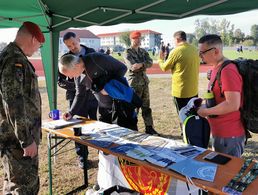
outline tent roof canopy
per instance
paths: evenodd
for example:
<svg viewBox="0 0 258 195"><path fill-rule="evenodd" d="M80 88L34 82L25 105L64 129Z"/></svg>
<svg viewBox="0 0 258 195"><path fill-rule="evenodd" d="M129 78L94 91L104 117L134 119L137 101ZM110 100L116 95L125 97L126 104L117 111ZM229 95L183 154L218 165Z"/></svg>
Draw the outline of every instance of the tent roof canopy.
<svg viewBox="0 0 258 195"><path fill-rule="evenodd" d="M38 23L41 27L43 31L51 31L58 32L71 27L85 27L93 25L112 25L120 23L138 23L156 19L165 19L169 20L174 19L178 19L200 14L209 15L218 15L238 13L258 8L258 0L205 0L140 0L119 0L76 0L76 4L73 0L66 0L62 1L56 0L31 0L21 1L15 0L15 4L13 1L4 1L0 2L0 28L15 27L19 27L23 21L29 20Z"/></svg>

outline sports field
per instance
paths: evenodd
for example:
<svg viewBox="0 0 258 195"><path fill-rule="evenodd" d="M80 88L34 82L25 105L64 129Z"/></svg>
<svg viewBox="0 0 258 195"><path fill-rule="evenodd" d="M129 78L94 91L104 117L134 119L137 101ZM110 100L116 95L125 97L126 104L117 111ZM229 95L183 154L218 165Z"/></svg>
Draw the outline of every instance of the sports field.
<svg viewBox="0 0 258 195"><path fill-rule="evenodd" d="M243 53L240 53L235 50L232 50L224 49L224 54L227 58L232 59L236 59L240 57L248 59L258 59L258 50L243 50ZM114 52L112 55L114 57L118 59L123 61L123 54L122 52L120 57L118 54ZM158 57L159 56L153 56L151 52L149 52L150 57L155 61L157 61Z"/></svg>

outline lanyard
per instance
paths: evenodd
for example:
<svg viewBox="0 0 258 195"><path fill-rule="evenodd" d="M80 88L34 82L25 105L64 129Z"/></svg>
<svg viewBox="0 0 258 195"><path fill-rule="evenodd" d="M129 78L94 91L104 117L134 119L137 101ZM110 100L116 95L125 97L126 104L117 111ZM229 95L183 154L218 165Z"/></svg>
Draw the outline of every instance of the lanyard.
<svg viewBox="0 0 258 195"><path fill-rule="evenodd" d="M244 175L244 173L246 170L250 165L252 161L252 160L249 159L245 161L238 174L229 182L227 186L224 187L225 190L222 191L227 192L235 192L232 194L242 194L243 191L247 188L249 184L251 184L253 180L255 180L258 175L258 163L255 163L249 171Z"/></svg>
<svg viewBox="0 0 258 195"><path fill-rule="evenodd" d="M245 161L237 175L232 179L231 180L227 186L226 187L232 188L237 182L244 174L244 173L251 163L253 161L249 159Z"/></svg>
<svg viewBox="0 0 258 195"><path fill-rule="evenodd" d="M242 178L235 187L236 190L242 192L246 189L251 182L258 176L258 163L255 163L248 173L243 177Z"/></svg>

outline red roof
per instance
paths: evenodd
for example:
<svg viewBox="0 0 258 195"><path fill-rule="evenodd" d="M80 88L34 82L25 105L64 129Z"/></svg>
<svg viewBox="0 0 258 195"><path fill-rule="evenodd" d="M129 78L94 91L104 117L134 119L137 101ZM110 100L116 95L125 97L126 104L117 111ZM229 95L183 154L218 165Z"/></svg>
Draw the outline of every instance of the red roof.
<svg viewBox="0 0 258 195"><path fill-rule="evenodd" d="M121 34L122 33L124 32L114 32L112 33L107 33L101 34L97 34L98 37L115 36L117 36ZM161 36L161 33L150 30L136 30L134 31L138 31L143 34L160 34ZM131 30L130 32L132 32Z"/></svg>
<svg viewBox="0 0 258 195"><path fill-rule="evenodd" d="M65 30L60 32L60 37L63 37L65 33L69 32L73 32L80 38L90 38L101 39L90 31L88 30L69 29Z"/></svg>

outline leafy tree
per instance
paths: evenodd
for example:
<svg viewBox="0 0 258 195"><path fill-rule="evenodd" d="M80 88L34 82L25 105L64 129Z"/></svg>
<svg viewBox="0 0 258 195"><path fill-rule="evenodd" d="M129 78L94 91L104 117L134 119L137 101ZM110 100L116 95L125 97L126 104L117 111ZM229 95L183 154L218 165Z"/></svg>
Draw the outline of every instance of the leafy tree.
<svg viewBox="0 0 258 195"><path fill-rule="evenodd" d="M252 25L251 28L251 36L252 36L254 40L254 44L257 44L258 42L258 25Z"/></svg>
<svg viewBox="0 0 258 195"><path fill-rule="evenodd" d="M232 45L233 43L233 39L234 25L230 24L230 22L225 19L219 20L215 20L207 18L201 20L197 19L195 22L195 34L197 39L207 34L217 34L221 36L221 38L225 45Z"/></svg>
<svg viewBox="0 0 258 195"><path fill-rule="evenodd" d="M195 22L195 34L197 39L199 39L203 36L207 34L218 34L217 25L217 21L215 20L211 20L207 18L201 20L199 19L198 18Z"/></svg>
<svg viewBox="0 0 258 195"><path fill-rule="evenodd" d="M246 40L242 43L244 46L253 46L254 44L254 40L250 39Z"/></svg>
<svg viewBox="0 0 258 195"><path fill-rule="evenodd" d="M187 34L187 41L190 43L192 43L195 37L195 35L191 33L187 33L186 36Z"/></svg>
<svg viewBox="0 0 258 195"><path fill-rule="evenodd" d="M125 44L126 47L129 47L131 45L130 36L130 32L128 31L126 32L122 32L120 36L119 37L121 43Z"/></svg>
<svg viewBox="0 0 258 195"><path fill-rule="evenodd" d="M198 40L195 38L194 38L191 44L195 46L196 47L198 47Z"/></svg>
<svg viewBox="0 0 258 195"><path fill-rule="evenodd" d="M191 33L187 33L187 42L188 42L193 45L196 46L198 45L198 41L195 36L195 35Z"/></svg>
<svg viewBox="0 0 258 195"><path fill-rule="evenodd" d="M234 33L234 39L233 37L234 41L234 44L238 44L244 41L245 35L239 28L235 30Z"/></svg>

